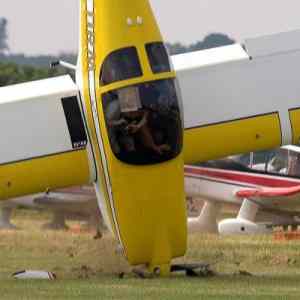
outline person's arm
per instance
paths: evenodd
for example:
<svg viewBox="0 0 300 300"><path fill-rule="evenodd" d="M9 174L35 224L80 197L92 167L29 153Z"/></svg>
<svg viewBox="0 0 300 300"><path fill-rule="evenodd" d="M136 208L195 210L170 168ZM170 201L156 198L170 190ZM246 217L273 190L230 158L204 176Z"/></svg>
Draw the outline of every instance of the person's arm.
<svg viewBox="0 0 300 300"><path fill-rule="evenodd" d="M143 116L141 120L136 124L129 124L127 128L131 133L135 133L145 126L148 120L148 113L149 115L148 111L144 111L143 114Z"/></svg>

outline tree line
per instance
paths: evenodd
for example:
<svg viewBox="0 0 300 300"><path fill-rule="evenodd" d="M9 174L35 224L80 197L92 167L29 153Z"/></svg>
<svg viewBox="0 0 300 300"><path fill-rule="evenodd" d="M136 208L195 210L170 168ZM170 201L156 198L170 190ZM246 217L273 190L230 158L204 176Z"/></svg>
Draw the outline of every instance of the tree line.
<svg viewBox="0 0 300 300"><path fill-rule="evenodd" d="M58 56L48 56L44 55L36 56L27 56L23 54L11 54L9 50L7 29L8 23L6 19L0 17L0 86L46 78L62 75L67 73L67 70L61 68L51 69L49 64L53 61L62 60L75 64L77 59L76 54L62 54ZM171 55L216 47L227 45L235 43L236 42L225 34L219 33L211 33L202 40L190 45L185 45L181 43L168 43L166 44Z"/></svg>
<svg viewBox="0 0 300 300"><path fill-rule="evenodd" d="M9 49L8 47L7 38L7 20L4 18L0 18L0 54Z"/></svg>
<svg viewBox="0 0 300 300"><path fill-rule="evenodd" d="M43 67L38 67L27 65L19 65L15 63L6 63L0 62L0 87L3 86L19 83L47 78L62 75L68 73L62 69L54 69Z"/></svg>

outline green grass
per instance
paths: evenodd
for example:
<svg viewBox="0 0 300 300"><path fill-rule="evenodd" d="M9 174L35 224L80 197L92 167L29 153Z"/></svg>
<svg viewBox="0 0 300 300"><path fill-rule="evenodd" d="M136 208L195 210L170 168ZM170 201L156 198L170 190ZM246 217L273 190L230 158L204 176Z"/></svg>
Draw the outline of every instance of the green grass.
<svg viewBox="0 0 300 300"><path fill-rule="evenodd" d="M0 299L135 299L222 299L300 299L300 241L284 242L274 242L271 236L223 238L207 235L195 235L190 238L188 254L178 262L209 262L217 275L207 278L186 278L179 275L164 279L150 279L144 280L135 278L130 273L130 269L125 260L114 252L115 244L110 235L106 235L100 240L94 240L92 234L83 234L79 235L68 232L61 232L41 231L40 227L48 216L47 214L19 211L15 217L14 222L24 229L14 232L5 231L0 233ZM23 269L40 269L55 272L59 278L55 281L14 280L10 274ZM126 272L125 278L121 279L116 275L122 272ZM252 276L240 275L241 271L248 271Z"/></svg>
<svg viewBox="0 0 300 300"><path fill-rule="evenodd" d="M96 279L86 280L59 280L55 282L20 281L14 282L8 280L1 283L1 299L162 299L166 300L183 299L299 299L299 277L267 277L241 278L229 276L221 276L209 279L191 279L181 278L146 280L131 279L119 280L110 276L100 277Z"/></svg>

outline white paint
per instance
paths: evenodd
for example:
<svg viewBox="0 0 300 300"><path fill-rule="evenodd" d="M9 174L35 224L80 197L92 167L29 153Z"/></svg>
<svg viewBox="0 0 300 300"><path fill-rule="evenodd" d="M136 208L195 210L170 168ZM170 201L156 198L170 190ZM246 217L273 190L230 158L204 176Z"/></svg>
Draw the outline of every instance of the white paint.
<svg viewBox="0 0 300 300"><path fill-rule="evenodd" d="M127 24L128 26L132 26L133 25L133 21L129 16L127 19Z"/></svg>
<svg viewBox="0 0 300 300"><path fill-rule="evenodd" d="M188 171L185 171L185 192L190 197L198 197L216 203L233 204L239 206L242 204L243 200L236 196L238 191L246 189L255 189L266 186L254 184L246 183L242 181L236 180L219 179L212 175L203 176L189 173ZM258 204L262 206L273 210L278 209L290 212L293 212L299 210L299 194L295 194L295 195L284 198L284 205L278 205L282 202L282 197L253 197L252 199ZM214 171L220 174L224 174L229 173L233 175L237 178L240 176L247 174L247 177L268 178L275 178L279 181L282 181L283 185L286 181L293 182L296 184L300 184L300 180L296 178L272 175L258 174L246 172L223 170L214 168ZM192 169L200 168L203 170L212 170L209 168L187 166Z"/></svg>
<svg viewBox="0 0 300 300"><path fill-rule="evenodd" d="M247 220L241 219L228 219L221 221L218 225L218 229L220 234L223 235L248 234L265 234L270 233L272 232L272 228L270 228L263 224L258 224Z"/></svg>
<svg viewBox="0 0 300 300"><path fill-rule="evenodd" d="M253 222L255 222L257 211L258 213L259 205L252 201L248 199L244 199L244 200L240 208L237 218Z"/></svg>
<svg viewBox="0 0 300 300"><path fill-rule="evenodd" d="M51 79L43 80L34 82L6 87L0 89L0 135L1 139L0 156L0 164L8 163L37 157L69 151L73 149L67 123L62 104L61 99L65 97L77 96L78 92L77 87L69 76L64 76Z"/></svg>
<svg viewBox="0 0 300 300"><path fill-rule="evenodd" d="M298 74L300 67L300 52L294 52L288 54L268 57L255 61L235 61L229 62L225 61L217 66L192 68L182 71L177 71L178 78L182 93L184 105L185 127L187 128L226 121L250 116L278 111L287 112L288 109L300 106L300 87L298 79Z"/></svg>
<svg viewBox="0 0 300 300"><path fill-rule="evenodd" d="M95 156L93 154L95 151L93 146L91 142L87 146L89 158L89 162L91 173L92 180L95 184L94 185L96 191L97 201L103 217L104 221L110 232L113 232L112 227L108 213L108 209L107 204L104 197L104 192L99 187L99 179L97 179L97 169L99 169L98 164L101 162L97 162ZM77 64L76 81L79 88L82 99L84 98L83 70L82 59L82 53L83 49L81 45L82 39L81 30L79 30L80 34L79 43L79 52ZM85 99L85 101L82 101L83 111L84 115L87 115L86 101L89 102L89 99ZM88 134L90 139L90 128L87 128ZM82 2L80 2L80 12L82 9ZM90 6L90 2L87 4ZM80 23L82 25L82 19ZM81 19L81 13L80 16Z"/></svg>
<svg viewBox="0 0 300 300"><path fill-rule="evenodd" d="M14 278L19 279L41 279L52 280L56 279L56 275L54 273L40 270L23 270L25 271L18 272L12 275Z"/></svg>
<svg viewBox="0 0 300 300"><path fill-rule="evenodd" d="M198 217L190 218L188 218L188 233L190 234L195 233L199 233L203 232L208 233L218 233L217 219L221 208L221 205L216 203L210 202L205 202L200 214Z"/></svg>
<svg viewBox="0 0 300 300"><path fill-rule="evenodd" d="M258 38L246 39L245 44L248 53L252 58L256 58L294 51L300 51L300 30L293 31L281 33L259 37Z"/></svg>
<svg viewBox="0 0 300 300"><path fill-rule="evenodd" d="M85 117L87 114L86 104L83 100L84 95L83 88L83 80L82 63L81 59L82 55L82 49L81 45L82 35L81 30L79 30L79 50L77 62L76 73L75 72L76 78L76 82L81 98L80 100L81 104L80 108L84 119L86 128L88 141L89 141L87 147L88 159L90 174L90 181L95 183L97 176L96 163L94 155L94 151L93 146L90 139L90 128L88 128L86 123L87 121ZM81 6L82 4L80 1L80 13L82 8ZM79 18L80 20L81 18L81 13Z"/></svg>
<svg viewBox="0 0 300 300"><path fill-rule="evenodd" d="M300 148L299 146L291 145L287 145L280 148L284 149L298 153L300 153Z"/></svg>
<svg viewBox="0 0 300 300"><path fill-rule="evenodd" d="M213 53L208 50L172 57L183 97L185 128L190 128L205 125L274 112L279 112L281 122L283 143L291 143L291 128L288 116L288 110L300 106L300 86L299 81L300 59L300 51L296 50L262 57L252 60L248 59L240 46L225 48L213 49Z"/></svg>
<svg viewBox="0 0 300 300"><path fill-rule="evenodd" d="M187 72L193 69L203 68L204 67L227 63L234 61L246 60L250 59L248 55L242 47L242 46L238 44L224 46L222 47L209 49L200 51L196 51L182 54L174 55L171 58L174 67L177 72L182 72L186 71Z"/></svg>
<svg viewBox="0 0 300 300"><path fill-rule="evenodd" d="M142 25L143 23L143 18L141 16L137 16L136 23L137 21L137 25Z"/></svg>
<svg viewBox="0 0 300 300"><path fill-rule="evenodd" d="M76 86L70 76L60 76L55 78L40 80L18 84L9 86L1 87L0 92L0 105L5 103L22 101L22 102L28 99L37 99L40 97L51 95L59 95L63 97L67 97L71 95L76 95L78 90Z"/></svg>
<svg viewBox="0 0 300 300"><path fill-rule="evenodd" d="M284 109L279 111L279 114L282 134L282 145L285 145L290 144L293 138L292 135L292 130L290 118L288 110L284 110ZM300 105L300 102L299 103Z"/></svg>

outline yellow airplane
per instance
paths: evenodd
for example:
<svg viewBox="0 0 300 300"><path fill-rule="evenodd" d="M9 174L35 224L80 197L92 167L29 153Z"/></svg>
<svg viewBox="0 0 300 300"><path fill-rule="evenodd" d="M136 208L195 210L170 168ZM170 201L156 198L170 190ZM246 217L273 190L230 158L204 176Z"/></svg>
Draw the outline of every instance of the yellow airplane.
<svg viewBox="0 0 300 300"><path fill-rule="evenodd" d="M79 56L76 71L76 84L67 76L0 88L0 199L4 200L15 197L75 185L94 183L100 208L121 249L131 265L145 264L151 272L169 275L171 259L185 255L187 240L187 234L183 164L196 162L238 153L275 147L285 143L298 142L300 135L300 127L298 123L300 92L296 80L299 68L298 48L294 47L283 53L280 47L282 37L249 41L249 53L241 44L169 58L148 0L80 0L81 23ZM173 65L178 75L177 80Z"/></svg>

